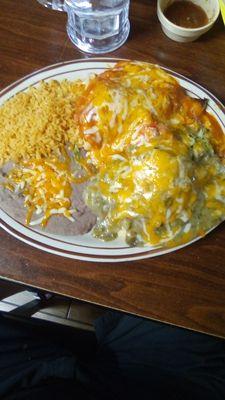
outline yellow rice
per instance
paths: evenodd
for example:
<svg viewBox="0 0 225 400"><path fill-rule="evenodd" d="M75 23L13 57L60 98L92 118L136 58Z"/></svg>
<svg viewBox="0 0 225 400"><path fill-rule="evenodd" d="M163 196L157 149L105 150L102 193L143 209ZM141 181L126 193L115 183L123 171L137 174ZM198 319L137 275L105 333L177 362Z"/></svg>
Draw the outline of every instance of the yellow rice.
<svg viewBox="0 0 225 400"><path fill-rule="evenodd" d="M25 92L20 93L7 101L0 109L0 166L9 161L19 162L22 159L26 159L47 157L59 153L68 141L68 134L72 135L76 128L73 116L75 110L77 97L81 92L84 86L80 81L70 82L65 80L60 83L59 81L42 82L36 87L31 87Z"/></svg>

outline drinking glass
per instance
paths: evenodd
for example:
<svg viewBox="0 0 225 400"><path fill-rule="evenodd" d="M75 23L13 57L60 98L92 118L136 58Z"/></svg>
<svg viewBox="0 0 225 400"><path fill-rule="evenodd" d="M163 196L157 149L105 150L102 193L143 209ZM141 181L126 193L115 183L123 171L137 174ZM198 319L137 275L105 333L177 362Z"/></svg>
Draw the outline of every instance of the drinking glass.
<svg viewBox="0 0 225 400"><path fill-rule="evenodd" d="M51 8L54 10L62 11L66 11L64 9L64 0L37 0L39 3L46 7Z"/></svg>
<svg viewBox="0 0 225 400"><path fill-rule="evenodd" d="M83 51L96 54L111 52L121 46L126 40L128 36L130 28L129 17L129 8L130 0L65 0L65 9L68 15L67 31L70 39L77 47Z"/></svg>

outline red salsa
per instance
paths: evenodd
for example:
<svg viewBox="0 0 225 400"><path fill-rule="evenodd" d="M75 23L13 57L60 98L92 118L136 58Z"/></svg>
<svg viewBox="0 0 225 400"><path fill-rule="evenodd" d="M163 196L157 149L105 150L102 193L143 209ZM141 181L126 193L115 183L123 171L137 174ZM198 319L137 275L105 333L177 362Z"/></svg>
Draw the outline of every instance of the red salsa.
<svg viewBox="0 0 225 400"><path fill-rule="evenodd" d="M197 28L206 25L208 22L208 18L204 10L199 6L195 4L188 0L176 0L168 6L164 12L164 14L168 20L177 25L182 27L189 28Z"/></svg>

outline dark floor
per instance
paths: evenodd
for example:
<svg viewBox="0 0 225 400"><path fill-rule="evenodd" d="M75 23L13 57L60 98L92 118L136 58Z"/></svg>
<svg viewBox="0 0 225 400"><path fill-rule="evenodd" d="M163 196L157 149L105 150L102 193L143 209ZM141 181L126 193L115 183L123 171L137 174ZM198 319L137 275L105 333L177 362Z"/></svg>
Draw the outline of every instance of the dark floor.
<svg viewBox="0 0 225 400"><path fill-rule="evenodd" d="M104 313L105 309L102 307L79 301L66 298L57 295L48 301L48 306L43 308L34 314L33 317L47 320L66 325L68 325L87 330L93 330L93 321L99 316ZM0 311L10 311L21 305L27 303L35 298L33 293L24 286L2 280L0 280Z"/></svg>

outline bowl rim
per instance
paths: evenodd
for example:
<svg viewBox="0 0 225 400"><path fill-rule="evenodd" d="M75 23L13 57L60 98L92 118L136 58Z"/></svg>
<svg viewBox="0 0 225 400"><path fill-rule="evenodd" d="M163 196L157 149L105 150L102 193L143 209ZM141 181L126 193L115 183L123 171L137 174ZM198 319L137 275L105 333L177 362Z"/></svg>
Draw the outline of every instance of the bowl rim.
<svg viewBox="0 0 225 400"><path fill-rule="evenodd" d="M207 28L210 28L215 22L219 16L220 12L220 9L219 0L215 0L215 1L217 8L216 12L213 18L206 24L197 28L186 28L179 25L177 25L170 21L165 15L161 8L160 0L157 0L157 12L168 24L180 31L191 32L196 32L196 33ZM160 22L162 23L161 19ZM175 1L177 0L173 0Z"/></svg>

